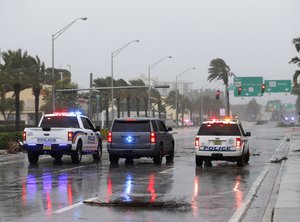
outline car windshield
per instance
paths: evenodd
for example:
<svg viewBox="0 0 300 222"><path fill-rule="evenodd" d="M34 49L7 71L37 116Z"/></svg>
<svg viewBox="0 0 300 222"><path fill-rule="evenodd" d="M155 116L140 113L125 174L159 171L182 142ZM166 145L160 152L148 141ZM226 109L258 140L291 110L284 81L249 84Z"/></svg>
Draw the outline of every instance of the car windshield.
<svg viewBox="0 0 300 222"><path fill-rule="evenodd" d="M41 127L62 127L67 128L65 127L75 128L79 128L79 124L77 118L78 117L72 116L47 116L49 117L44 117L41 123Z"/></svg>
<svg viewBox="0 0 300 222"><path fill-rule="evenodd" d="M202 124L198 132L198 135L214 135L237 136L241 135L241 133L239 129L237 124L227 124L219 123L216 123L212 124Z"/></svg>
<svg viewBox="0 0 300 222"><path fill-rule="evenodd" d="M151 130L150 126L150 122L148 121L115 121L112 130L114 132L150 132Z"/></svg>

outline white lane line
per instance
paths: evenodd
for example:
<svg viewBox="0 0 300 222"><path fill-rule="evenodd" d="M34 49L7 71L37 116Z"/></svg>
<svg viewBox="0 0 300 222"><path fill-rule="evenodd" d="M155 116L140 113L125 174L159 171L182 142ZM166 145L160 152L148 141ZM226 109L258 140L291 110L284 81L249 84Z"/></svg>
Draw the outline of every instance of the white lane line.
<svg viewBox="0 0 300 222"><path fill-rule="evenodd" d="M165 174L169 172L170 171L174 170L174 168L169 168L171 169L167 169L157 173L161 174Z"/></svg>
<svg viewBox="0 0 300 222"><path fill-rule="evenodd" d="M264 170L262 172L257 178L251 188L248 194L242 204L235 212L228 222L236 222L240 221L241 218L245 212L248 208L258 189L266 175L269 169L269 166L266 166Z"/></svg>
<svg viewBox="0 0 300 222"><path fill-rule="evenodd" d="M59 172L64 172L73 170L83 168L85 168L85 166L79 166L77 167L69 168L67 169L57 171Z"/></svg>
<svg viewBox="0 0 300 222"><path fill-rule="evenodd" d="M83 205L83 201L76 203L66 207L60 209L53 212L55 214L59 214L67 211L72 209L76 207L78 207L82 205ZM98 198L88 198L90 199L86 199L85 201L94 201Z"/></svg>

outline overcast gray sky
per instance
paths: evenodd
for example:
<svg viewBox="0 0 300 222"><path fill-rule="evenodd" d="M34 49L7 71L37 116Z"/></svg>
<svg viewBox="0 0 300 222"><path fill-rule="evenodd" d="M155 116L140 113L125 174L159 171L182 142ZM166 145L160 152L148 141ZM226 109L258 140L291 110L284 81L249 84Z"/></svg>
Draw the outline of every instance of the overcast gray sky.
<svg viewBox="0 0 300 222"><path fill-rule="evenodd" d="M89 17L86 21L79 20L74 24L55 41L55 68L71 69L73 82L77 82L80 88L85 88L89 86L89 73L94 73L94 78L110 76L111 72L110 54L132 40L139 39L140 43L132 43L114 58L114 79L122 78L126 80L135 79L147 74L147 67L165 56L171 55L173 59L166 59L152 69L151 76L160 81L175 81L176 75L193 66L197 67L179 78L184 81L193 82L193 89L199 89L207 84L207 76L210 60L221 57L230 67L232 72L241 77L254 76L263 76L265 80L276 79L291 79L293 74L297 67L288 63L291 58L297 55L296 51L292 43L292 39L300 36L299 22L300 18L300 0L0 0L0 18L1 24L0 45L1 51L16 50L20 48L33 56L38 55L47 67L51 67L51 35L70 23L75 19L81 17ZM258 99L259 103L269 99L281 97L288 101L294 101L295 96L287 95L273 95ZM250 100L231 97L232 104ZM207 86L224 88L220 81Z"/></svg>

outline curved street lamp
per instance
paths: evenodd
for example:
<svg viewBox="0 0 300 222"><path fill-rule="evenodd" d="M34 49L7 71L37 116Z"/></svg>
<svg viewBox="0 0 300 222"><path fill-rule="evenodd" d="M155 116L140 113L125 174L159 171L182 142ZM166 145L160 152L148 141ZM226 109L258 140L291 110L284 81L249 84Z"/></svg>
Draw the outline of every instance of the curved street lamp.
<svg viewBox="0 0 300 222"><path fill-rule="evenodd" d="M112 111L111 115L112 119L113 122L114 117L114 90L113 79L114 81L113 74L113 70L114 72L113 65L113 58L116 56L124 49L129 45L134 42L139 42L139 40L133 40L129 42L117 50L111 53L111 95Z"/></svg>
<svg viewBox="0 0 300 222"><path fill-rule="evenodd" d="M152 69L157 65L163 61L164 59L168 58L172 58L172 56L166 56L162 58L156 62L149 66L148 67L148 105L149 117L150 115L150 109L151 111L150 107L151 105L150 98L151 98L150 94L151 90L150 79L150 73L151 69Z"/></svg>
<svg viewBox="0 0 300 222"><path fill-rule="evenodd" d="M190 70L192 69L196 69L195 67L191 67L182 72L176 75L175 90L175 100L176 116L176 125L178 128L178 91L177 87L178 81L178 77L182 76L184 74Z"/></svg>
<svg viewBox="0 0 300 222"><path fill-rule="evenodd" d="M69 24L54 34L52 34L52 79L52 112L56 111L55 110L55 82L54 65L54 41L66 31L72 25L77 21L80 20L87 20L87 17L81 17L83 18L78 18L73 21Z"/></svg>

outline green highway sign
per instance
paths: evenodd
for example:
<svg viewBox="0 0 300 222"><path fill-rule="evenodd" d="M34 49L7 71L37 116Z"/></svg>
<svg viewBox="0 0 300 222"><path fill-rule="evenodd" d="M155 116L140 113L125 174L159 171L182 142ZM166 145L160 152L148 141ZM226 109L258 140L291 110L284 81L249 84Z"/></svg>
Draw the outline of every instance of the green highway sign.
<svg viewBox="0 0 300 222"><path fill-rule="evenodd" d="M234 80L235 89L234 92L234 96L239 97L249 97L262 96L261 92L261 88L263 84L263 77L235 77ZM241 87L241 92L239 96L238 89L240 87Z"/></svg>
<svg viewBox="0 0 300 222"><path fill-rule="evenodd" d="M270 93L287 93L291 92L291 80L265 80L265 85L266 87L265 92Z"/></svg>

